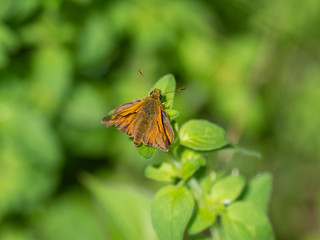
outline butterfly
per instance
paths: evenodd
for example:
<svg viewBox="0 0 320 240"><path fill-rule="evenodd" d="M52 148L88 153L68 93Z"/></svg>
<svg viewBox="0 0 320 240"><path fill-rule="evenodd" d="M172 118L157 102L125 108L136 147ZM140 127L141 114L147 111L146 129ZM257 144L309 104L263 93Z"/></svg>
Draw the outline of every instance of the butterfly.
<svg viewBox="0 0 320 240"><path fill-rule="evenodd" d="M163 109L163 106L161 102L162 92L160 89L155 88L147 97L142 100L137 100L118 106L114 111L114 113L103 118L101 122L108 127L115 125L116 128L125 133L130 137L133 137L133 141L134 145L138 146L142 143L167 152L174 139L174 132L167 114ZM182 90L182 88L177 90Z"/></svg>

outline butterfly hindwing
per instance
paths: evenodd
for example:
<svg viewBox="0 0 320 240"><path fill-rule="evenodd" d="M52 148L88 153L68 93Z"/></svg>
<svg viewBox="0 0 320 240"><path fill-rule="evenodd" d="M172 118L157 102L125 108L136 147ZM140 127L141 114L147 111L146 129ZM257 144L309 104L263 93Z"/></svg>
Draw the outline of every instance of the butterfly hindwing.
<svg viewBox="0 0 320 240"><path fill-rule="evenodd" d="M173 141L174 137L174 132L168 116L166 112L163 110L161 110L161 115L163 124L165 131L166 136L167 136L170 143L170 145Z"/></svg>
<svg viewBox="0 0 320 240"><path fill-rule="evenodd" d="M168 117L165 111L163 111L161 105L160 100L159 102L159 106L157 106L157 110L155 116L155 117L145 134L143 141L144 144L159 148L164 151L168 151L169 147L169 146L173 141L174 137L174 133Z"/></svg>

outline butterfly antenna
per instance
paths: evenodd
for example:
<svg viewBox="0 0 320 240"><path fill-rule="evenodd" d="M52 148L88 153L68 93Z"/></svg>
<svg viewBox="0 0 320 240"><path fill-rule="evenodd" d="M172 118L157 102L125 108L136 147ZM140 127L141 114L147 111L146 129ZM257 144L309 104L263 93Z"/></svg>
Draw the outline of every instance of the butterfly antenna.
<svg viewBox="0 0 320 240"><path fill-rule="evenodd" d="M171 93L183 90L186 88L183 87L178 89L177 90L168 92L162 93L163 94Z"/></svg>
<svg viewBox="0 0 320 240"><path fill-rule="evenodd" d="M146 82L150 88L151 90L152 87L151 86L144 76L141 70L138 70L140 74L141 74L143 78Z"/></svg>

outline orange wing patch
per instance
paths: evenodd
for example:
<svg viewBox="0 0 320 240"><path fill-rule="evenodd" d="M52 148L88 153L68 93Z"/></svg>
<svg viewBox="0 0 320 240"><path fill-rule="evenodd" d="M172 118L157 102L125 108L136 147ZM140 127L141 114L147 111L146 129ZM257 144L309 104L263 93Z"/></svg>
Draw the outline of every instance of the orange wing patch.
<svg viewBox="0 0 320 240"><path fill-rule="evenodd" d="M107 116L106 117L102 119L102 123L108 127L115 125L116 128L123 132L124 132L131 137L133 136L135 127L135 117L137 113L141 108L143 104L140 100L136 100L129 103L124 104L120 106L115 109L114 114Z"/></svg>
<svg viewBox="0 0 320 240"><path fill-rule="evenodd" d="M124 104L119 106L114 110L114 114L117 113L121 112L122 111L127 110L132 107L136 105L137 106L136 104L142 101L140 100L134 100L134 101L127 103Z"/></svg>
<svg viewBox="0 0 320 240"><path fill-rule="evenodd" d="M164 151L168 151L169 150L169 146L173 141L174 137L174 133L168 117L165 111L163 111L160 107L156 114L155 119L152 124L148 129L143 139L143 143L146 145L154 146Z"/></svg>

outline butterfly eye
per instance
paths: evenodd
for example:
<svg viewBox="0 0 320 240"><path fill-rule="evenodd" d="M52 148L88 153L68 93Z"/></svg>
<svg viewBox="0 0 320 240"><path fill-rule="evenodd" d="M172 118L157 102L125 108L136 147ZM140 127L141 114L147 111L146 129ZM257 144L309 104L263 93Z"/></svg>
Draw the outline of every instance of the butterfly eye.
<svg viewBox="0 0 320 240"><path fill-rule="evenodd" d="M154 91L153 91L149 94L151 95Z"/></svg>
<svg viewBox="0 0 320 240"><path fill-rule="evenodd" d="M160 101L162 99L162 95L160 95L159 97Z"/></svg>

